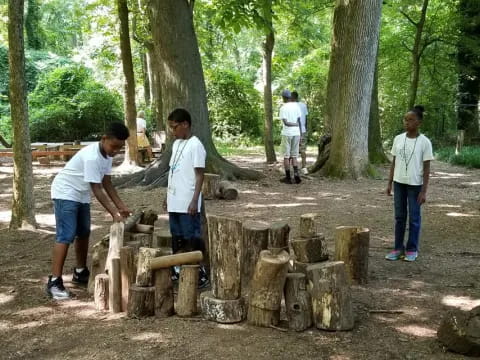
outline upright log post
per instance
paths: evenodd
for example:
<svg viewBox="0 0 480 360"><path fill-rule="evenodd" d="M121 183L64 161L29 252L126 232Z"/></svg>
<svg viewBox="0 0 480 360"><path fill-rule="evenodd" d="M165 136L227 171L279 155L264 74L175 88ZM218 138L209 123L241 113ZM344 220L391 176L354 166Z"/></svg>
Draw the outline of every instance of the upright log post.
<svg viewBox="0 0 480 360"><path fill-rule="evenodd" d="M112 258L110 261L108 277L109 275L109 308L110 312L117 313L122 311L122 292L121 283L120 262L120 258Z"/></svg>
<svg viewBox="0 0 480 360"><path fill-rule="evenodd" d="M140 246L141 247L145 247L149 248L152 247L153 237L153 235L149 233L133 233L132 235L131 233L131 238L130 242L135 243L133 242L138 242Z"/></svg>
<svg viewBox="0 0 480 360"><path fill-rule="evenodd" d="M137 270L136 277L136 284L140 286L153 286L153 278L151 266L151 260L161 255L160 249L150 248L143 248L143 247L139 249L138 258Z"/></svg>
<svg viewBox="0 0 480 360"><path fill-rule="evenodd" d="M296 261L306 263L314 263L327 260L328 258L328 251L326 245L325 237L321 234L307 238L299 238L291 240L291 244L295 257Z"/></svg>
<svg viewBox="0 0 480 360"><path fill-rule="evenodd" d="M95 288L95 279L98 274L105 274L106 264L109 248L109 243L108 239L102 239L93 246L91 261L91 270L89 279L88 284L88 294L94 294Z"/></svg>
<svg viewBox="0 0 480 360"><path fill-rule="evenodd" d="M368 280L368 267L369 247L370 231L366 228L344 226L336 227L335 234L335 260L344 262L346 267L347 273L351 283L358 284L365 284Z"/></svg>
<svg viewBox="0 0 480 360"><path fill-rule="evenodd" d="M316 219L319 215L315 213L307 213L309 214L305 214L301 215L300 220L300 237L304 238L308 238L313 237L317 235L317 228Z"/></svg>
<svg viewBox="0 0 480 360"><path fill-rule="evenodd" d="M155 302L155 316L161 318L171 316L174 314L174 303L173 286L171 278L171 272L170 268L163 268L154 271Z"/></svg>
<svg viewBox="0 0 480 360"><path fill-rule="evenodd" d="M116 222L111 225L110 230L109 247L108 256L106 261L107 271L111 263L111 258L120 258L120 249L123 245L124 237L124 230L125 226L123 222Z"/></svg>
<svg viewBox="0 0 480 360"><path fill-rule="evenodd" d="M199 273L199 265L182 265L180 274L177 303L176 306L176 312L178 316L182 316L186 317L191 316L197 313L197 292Z"/></svg>
<svg viewBox="0 0 480 360"><path fill-rule="evenodd" d="M250 282L254 272L256 264L262 250L266 250L268 246L269 224L260 222L250 221L243 223L242 232L243 235L242 248L243 253L241 267L241 281L242 293L248 293Z"/></svg>
<svg viewBox="0 0 480 360"><path fill-rule="evenodd" d="M296 331L302 331L310 327L312 323L312 310L311 299L306 287L306 278L305 274L299 273L288 273L284 290L286 311L289 323L289 328Z"/></svg>
<svg viewBox="0 0 480 360"><path fill-rule="evenodd" d="M155 289L153 286L147 287L141 287L135 284L130 287L129 293L129 297L127 311L127 316L133 318L141 318L149 316L153 316L155 312Z"/></svg>
<svg viewBox="0 0 480 360"><path fill-rule="evenodd" d="M209 173L205 173L204 176L204 180L202 188L202 193L205 199L210 200L215 198L216 191L220 180L220 176L216 174Z"/></svg>
<svg viewBox="0 0 480 360"><path fill-rule="evenodd" d="M106 274L98 274L95 278L94 298L94 302L96 310L103 311L109 309L109 276Z"/></svg>
<svg viewBox="0 0 480 360"><path fill-rule="evenodd" d="M278 222L271 225L269 233L269 239L268 248L273 250L275 252L279 252L282 250L288 251L288 245L290 229L288 223L284 222Z"/></svg>
<svg viewBox="0 0 480 360"><path fill-rule="evenodd" d="M135 256L134 249L131 247L125 246L120 249L120 264L122 296L122 311L127 311L128 300L129 294L128 296L130 286L135 283L136 272L135 261Z"/></svg>

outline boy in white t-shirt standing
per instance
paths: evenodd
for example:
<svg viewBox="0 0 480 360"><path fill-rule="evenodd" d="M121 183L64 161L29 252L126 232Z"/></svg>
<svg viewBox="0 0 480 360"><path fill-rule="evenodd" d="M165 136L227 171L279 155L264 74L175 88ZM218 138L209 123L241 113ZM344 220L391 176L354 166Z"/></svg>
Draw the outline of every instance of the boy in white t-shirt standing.
<svg viewBox="0 0 480 360"><path fill-rule="evenodd" d="M292 162L294 173L294 179L297 184L301 182L301 180L298 169L297 158L299 154L300 133L300 124L301 112L299 106L294 102L293 102L291 94L289 90L282 90L283 105L280 107L279 117L283 124L281 135L282 139L281 148L284 158L285 178L280 181L284 183L292 184L290 165L290 158Z"/></svg>
<svg viewBox="0 0 480 360"><path fill-rule="evenodd" d="M165 207L169 214L169 222L172 239L172 249L173 253L196 250L205 251L205 247L201 230L201 209L202 197L201 190L203 185L206 156L206 151L201 141L191 133L191 117L188 111L177 107L168 117L168 125L176 139L172 147L172 153L169 165L167 196ZM204 268L200 266L199 287L202 288L208 285L208 277ZM178 268L174 268L174 280L178 278Z"/></svg>
<svg viewBox="0 0 480 360"><path fill-rule="evenodd" d="M386 255L386 260L398 260L402 258L406 261L416 261L418 254L418 249L421 224L421 205L425 203L430 171L430 161L434 159L430 140L424 135L419 133L419 129L423 116L424 109L422 105L417 105L406 113L404 120L404 125L406 132L395 137L391 152L393 156L386 193L390 196L393 184L394 198L395 226L395 239L394 250ZM404 240L406 229L407 214L409 222L409 229L408 240L405 247Z"/></svg>
<svg viewBox="0 0 480 360"><path fill-rule="evenodd" d="M80 284L87 284L90 273L86 265L90 231L90 191L92 191L97 199L110 214L115 222L123 221L130 214L129 210L119 197L111 181L112 158L120 151L129 135L128 127L120 123L111 123L108 129L99 142L88 145L75 154L54 179L51 188L51 196L53 200L56 224L56 241L53 248L52 261L52 271L47 284L47 293L56 300L68 299L70 295L63 285L62 273L64 264L70 244L74 243L76 255L76 266L73 270L72 282Z"/></svg>
<svg viewBox="0 0 480 360"><path fill-rule="evenodd" d="M293 101L296 102L301 112L300 125L300 129L301 133L300 138L299 150L301 158L301 169L304 174L308 174L308 171L306 167L306 151L308 139L308 121L307 123L308 110L307 105L303 102L299 100L299 96L297 91L293 91L291 94Z"/></svg>

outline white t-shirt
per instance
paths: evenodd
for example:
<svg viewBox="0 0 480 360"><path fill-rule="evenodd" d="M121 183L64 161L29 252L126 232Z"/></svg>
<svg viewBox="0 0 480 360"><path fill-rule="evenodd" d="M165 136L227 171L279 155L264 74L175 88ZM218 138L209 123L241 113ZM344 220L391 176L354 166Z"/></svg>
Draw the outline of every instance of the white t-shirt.
<svg viewBox="0 0 480 360"><path fill-rule="evenodd" d="M112 164L112 158L108 156L105 158L100 151L100 144L96 142L85 147L76 153L60 172L56 176L53 181L51 188L51 198L56 199L69 200L84 203L90 203L91 199L90 192L90 183L102 183L103 177L111 174Z"/></svg>
<svg viewBox="0 0 480 360"><path fill-rule="evenodd" d="M431 141L424 135L422 134L415 138L408 138L405 132L395 137L391 152L394 157L395 155L394 181L400 183L411 185L423 185L423 161L434 160Z"/></svg>
<svg viewBox="0 0 480 360"><path fill-rule="evenodd" d="M136 118L137 133L138 132L142 132L146 129L147 123L146 125L146 120L142 118Z"/></svg>
<svg viewBox="0 0 480 360"><path fill-rule="evenodd" d="M301 132L302 134L306 132L307 132L306 121L306 117L308 114L308 110L306 104L302 102L297 102L298 107L299 106L301 113L300 121L301 127Z"/></svg>
<svg viewBox="0 0 480 360"><path fill-rule="evenodd" d="M286 126L283 121L284 118L288 122L293 123L297 123L299 118L301 118L301 112L299 107L296 102L287 102L282 105L279 112L279 116L283 126L282 130L281 135L286 136L300 136L300 130L299 126Z"/></svg>
<svg viewBox="0 0 480 360"><path fill-rule="evenodd" d="M188 213L188 207L194 196L196 179L194 168L205 168L206 152L204 146L196 136L192 136L188 140L178 139L174 142L172 149L172 155L169 162L170 168L168 178L167 203L167 212ZM201 193L198 200L198 213L201 209Z"/></svg>

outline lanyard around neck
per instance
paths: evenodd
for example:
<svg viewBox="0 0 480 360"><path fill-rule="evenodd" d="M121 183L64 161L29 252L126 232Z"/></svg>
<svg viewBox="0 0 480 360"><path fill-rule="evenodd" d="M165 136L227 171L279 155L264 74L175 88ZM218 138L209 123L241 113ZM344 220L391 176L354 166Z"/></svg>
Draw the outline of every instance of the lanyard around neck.
<svg viewBox="0 0 480 360"><path fill-rule="evenodd" d="M411 153L409 158L407 162L406 147L406 145L407 135L405 135L403 150L403 152L405 163L405 168L406 174L408 171L408 166L412 159L413 155L415 151L416 145L419 135L415 138L414 146Z"/></svg>

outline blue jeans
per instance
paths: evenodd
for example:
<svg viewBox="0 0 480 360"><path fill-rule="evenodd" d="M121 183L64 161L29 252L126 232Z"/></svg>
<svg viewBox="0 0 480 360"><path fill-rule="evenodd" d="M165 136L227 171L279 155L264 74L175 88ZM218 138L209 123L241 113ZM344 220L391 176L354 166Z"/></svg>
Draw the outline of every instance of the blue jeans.
<svg viewBox="0 0 480 360"><path fill-rule="evenodd" d="M88 238L90 234L90 226L91 222L90 217L90 204L67 200L57 199L53 199L56 225L56 242L64 244L72 244L76 236L80 238Z"/></svg>
<svg viewBox="0 0 480 360"><path fill-rule="evenodd" d="M169 214L169 220L170 230L172 237L172 252L175 253L179 251L186 251L199 250L203 252L206 248L202 239L201 226L201 219L200 212L193 216L185 213L173 213L173 212Z"/></svg>
<svg viewBox="0 0 480 360"><path fill-rule="evenodd" d="M406 251L418 251L419 238L421 225L421 206L417 201L418 196L422 189L422 185L410 185L394 182L394 199L395 221L395 250L399 250L403 252L405 250L404 243L404 238L406 229L407 211L408 208L409 227L408 242L407 240Z"/></svg>

